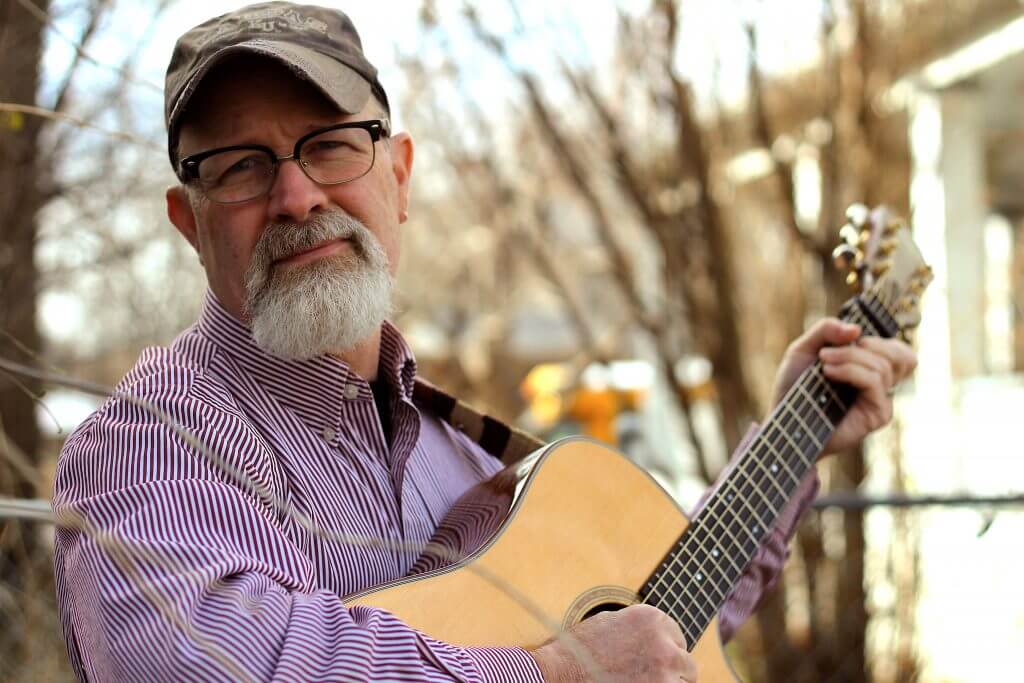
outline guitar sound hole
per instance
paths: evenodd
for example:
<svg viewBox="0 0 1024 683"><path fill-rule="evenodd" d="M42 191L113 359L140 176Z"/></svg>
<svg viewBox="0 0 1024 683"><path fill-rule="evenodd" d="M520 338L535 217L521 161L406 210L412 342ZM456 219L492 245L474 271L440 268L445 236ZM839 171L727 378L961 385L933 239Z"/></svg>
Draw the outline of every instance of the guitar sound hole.
<svg viewBox="0 0 1024 683"><path fill-rule="evenodd" d="M585 620L603 612L609 612L618 611L625 607L625 604L613 603L602 603L593 607L585 612L582 619Z"/></svg>

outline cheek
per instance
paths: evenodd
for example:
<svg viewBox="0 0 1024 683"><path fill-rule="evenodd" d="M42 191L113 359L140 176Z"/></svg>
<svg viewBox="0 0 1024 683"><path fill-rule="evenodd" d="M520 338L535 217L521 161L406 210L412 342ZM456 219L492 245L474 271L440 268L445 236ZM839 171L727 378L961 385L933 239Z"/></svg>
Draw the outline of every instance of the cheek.
<svg viewBox="0 0 1024 683"><path fill-rule="evenodd" d="M244 279L253 251L262 231L262 223L255 223L251 221L228 220L212 215L208 217L202 240L204 247L204 260L211 275L223 281L237 281Z"/></svg>

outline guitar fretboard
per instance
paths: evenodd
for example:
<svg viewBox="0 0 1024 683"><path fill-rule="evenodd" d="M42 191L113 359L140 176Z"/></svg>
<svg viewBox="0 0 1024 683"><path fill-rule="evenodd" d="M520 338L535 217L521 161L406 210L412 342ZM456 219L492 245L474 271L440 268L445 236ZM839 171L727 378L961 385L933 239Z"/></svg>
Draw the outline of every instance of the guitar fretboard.
<svg viewBox="0 0 1024 683"><path fill-rule="evenodd" d="M807 473L856 397L854 388L825 379L819 362L804 371L777 406L754 439L646 583L641 594L644 602L658 607L678 620L691 650L722 605ZM879 302L863 297L849 301L840 315L844 320L860 324L865 335L892 336L896 328Z"/></svg>

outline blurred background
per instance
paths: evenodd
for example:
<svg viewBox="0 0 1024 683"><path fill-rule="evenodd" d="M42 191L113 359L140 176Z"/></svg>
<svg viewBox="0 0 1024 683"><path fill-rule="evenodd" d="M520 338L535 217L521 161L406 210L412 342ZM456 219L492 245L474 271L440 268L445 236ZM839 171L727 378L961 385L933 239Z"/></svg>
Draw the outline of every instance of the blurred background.
<svg viewBox="0 0 1024 683"><path fill-rule="evenodd" d="M415 348L423 375L479 407L547 438L581 432L616 444L688 507L717 475L748 425L767 411L774 371L787 344L813 320L835 312L852 291L830 256L849 203L886 204L906 219L936 278L923 299L918 374L899 389L896 419L858 451L822 463L823 494L799 530L783 580L729 648L744 682L973 682L1017 679L1024 642L1024 468L1020 431L1024 392L1024 4L1019 0L487 0L334 2L352 16L393 104L396 129L408 129L418 143L410 223L406 224L396 320ZM60 443L103 399L80 389L82 381L113 387L144 346L169 343L197 314L206 282L196 257L164 217L163 191L174 181L165 153L161 81L175 38L196 23L245 4L229 0L0 0L0 542L0 681L67 680L70 676L55 610L46 499ZM33 379L23 368L47 371L52 381Z"/></svg>

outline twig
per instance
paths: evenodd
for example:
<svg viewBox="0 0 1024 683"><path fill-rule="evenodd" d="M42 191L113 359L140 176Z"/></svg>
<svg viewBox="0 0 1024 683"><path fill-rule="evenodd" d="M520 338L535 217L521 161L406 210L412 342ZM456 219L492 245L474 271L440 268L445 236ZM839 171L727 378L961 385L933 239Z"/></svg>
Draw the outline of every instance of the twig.
<svg viewBox="0 0 1024 683"><path fill-rule="evenodd" d="M82 128L94 130L110 137L139 145L163 153L165 150L163 146L140 136L120 131L114 131L96 125L76 116L36 106L5 102L0 102L0 111L12 112L26 114L61 122L67 122Z"/></svg>
<svg viewBox="0 0 1024 683"><path fill-rule="evenodd" d="M162 86L152 82L132 76L127 70L101 62L85 51L82 44L64 33L56 24L48 14L29 0L16 0L22 7L75 50L76 60L81 59L89 62L101 68L117 73L127 82L147 88L162 95L163 91ZM87 30L86 35L92 32Z"/></svg>

